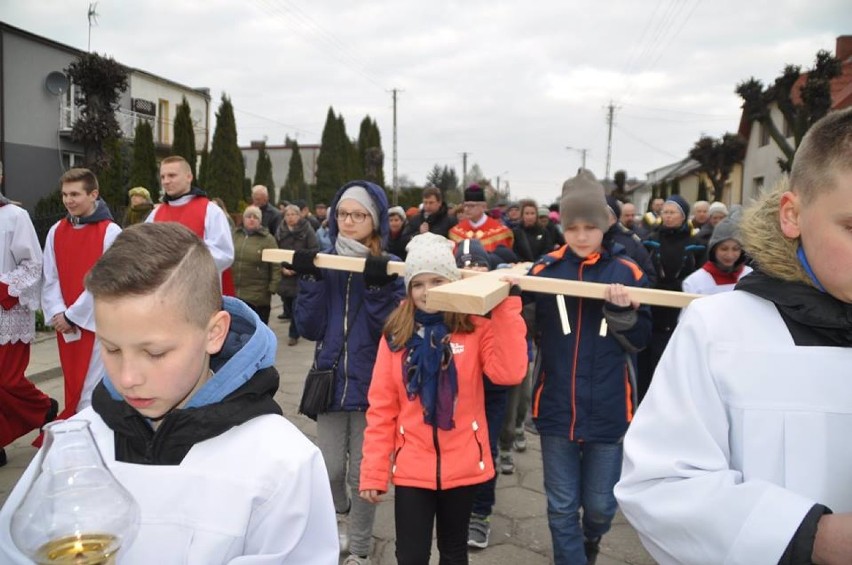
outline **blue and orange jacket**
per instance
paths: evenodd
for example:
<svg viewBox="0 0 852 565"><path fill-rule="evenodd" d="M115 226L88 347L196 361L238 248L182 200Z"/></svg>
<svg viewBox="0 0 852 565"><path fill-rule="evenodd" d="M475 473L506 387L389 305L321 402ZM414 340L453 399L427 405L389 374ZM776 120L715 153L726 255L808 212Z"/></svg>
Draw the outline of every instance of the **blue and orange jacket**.
<svg viewBox="0 0 852 565"><path fill-rule="evenodd" d="M532 402L533 418L540 433L544 435L559 435L574 441L614 442L622 438L633 415L632 392L628 369L628 358L636 366L635 350L645 348L651 336L651 317L649 306L639 306L634 325L618 334L631 345L634 352L628 353L616 337L615 330L604 323L604 300L564 296L569 332L565 334L555 294L535 294L536 331L540 346L534 369L535 382ZM567 245L539 259L528 274L536 276L610 284L620 283L626 286L648 286L648 279L634 261L624 254L623 247L615 243L612 248L582 259L572 252ZM607 311L614 313L628 311L609 304Z"/></svg>

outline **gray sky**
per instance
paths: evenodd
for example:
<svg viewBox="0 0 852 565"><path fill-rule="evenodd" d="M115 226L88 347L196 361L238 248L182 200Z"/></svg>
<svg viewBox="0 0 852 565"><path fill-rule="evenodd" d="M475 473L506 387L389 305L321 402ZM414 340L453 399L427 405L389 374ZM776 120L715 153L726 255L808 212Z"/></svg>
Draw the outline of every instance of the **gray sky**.
<svg viewBox="0 0 852 565"><path fill-rule="evenodd" d="M604 177L607 148L606 106L612 101L617 107L612 135L611 175L619 168L642 180L647 172L680 159L703 133L716 136L738 129L740 99L732 92L738 82L751 76L771 82L788 63L810 66L818 49L834 50L836 36L852 33L852 11L848 0L555 0L504 1L313 0L101 0L97 3L98 23L92 30L92 49L127 64L187 85L210 87L215 109L223 92L234 102L240 145L266 137L270 144L282 143L286 134L305 144L319 143L329 105L344 116L350 137L357 136L359 123L367 113L378 122L386 155L385 174L389 184L392 178L392 88L398 88L398 172L421 184L434 164L450 165L461 175L463 151L469 153L468 167L478 163L486 177L510 183L512 198L530 196L546 203L554 200L564 180L580 166L581 154L565 146L588 149L587 166L599 177ZM0 17L9 24L85 50L88 0L0 0Z"/></svg>

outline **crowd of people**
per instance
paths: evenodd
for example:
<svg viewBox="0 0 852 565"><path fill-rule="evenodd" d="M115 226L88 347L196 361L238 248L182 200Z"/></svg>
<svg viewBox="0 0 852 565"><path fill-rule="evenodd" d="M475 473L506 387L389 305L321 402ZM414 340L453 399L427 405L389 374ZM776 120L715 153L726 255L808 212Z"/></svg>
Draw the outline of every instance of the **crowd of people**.
<svg viewBox="0 0 852 565"><path fill-rule="evenodd" d="M232 228L227 214L196 185L185 159L170 156L159 165L164 198L154 206L145 188L132 188L123 232L98 196L97 177L86 169L71 169L59 181L68 216L52 227L42 250L26 211L0 196L0 222L5 243L0 259L0 447L31 431L67 418L87 419L110 469L140 502L142 520L137 539L121 556L126 563L150 563L165 556L186 562L225 563L246 555L265 563L370 564L376 506L393 487L397 561L403 565L429 563L434 528L441 564L468 563L468 548L488 548L497 473L514 473L512 453L526 450L528 432L539 435L548 521L556 564L594 563L619 506L655 559L662 563L848 563L852 558L852 499L845 483L852 461L844 440L852 425L846 370L849 364L852 243L852 111L830 113L803 138L789 177L746 211L674 195L654 200L642 216L633 203L617 201L586 169L564 182L555 211L527 199L488 209L485 189L468 185L460 208L448 206L440 189L427 187L418 210L390 207L383 188L365 180L348 182L312 214L303 201L272 206L266 186L252 188L252 201ZM329 377L329 399L316 416L317 441L311 442L284 418L277 402L276 339L269 325L273 295L280 295L291 347L302 338L315 342L313 367ZM461 279L461 269L491 271L526 263L530 278L602 283L603 299L523 291L517 268L502 271L508 295L486 316L437 311L429 305L429 291ZM64 408L24 378L38 308L56 332L65 386ZM0 555L6 563L28 562L10 539L11 517L38 469L34 460L0 511ZM635 287L709 295L684 309L639 304ZM318 252L364 260L363 272L340 271L316 266ZM263 249L292 249L293 260L282 265L262 260ZM387 269L396 260L404 261L403 277Z"/></svg>

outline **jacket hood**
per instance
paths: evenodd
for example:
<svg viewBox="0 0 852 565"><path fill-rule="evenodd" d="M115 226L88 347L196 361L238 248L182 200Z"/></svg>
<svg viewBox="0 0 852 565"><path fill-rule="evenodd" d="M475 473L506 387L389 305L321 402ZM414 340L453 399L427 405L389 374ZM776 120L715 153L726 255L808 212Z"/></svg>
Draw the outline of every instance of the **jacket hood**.
<svg viewBox="0 0 852 565"><path fill-rule="evenodd" d="M770 276L787 282L798 282L814 286L812 281L802 266L797 256L800 239L790 239L783 234L780 227L780 197L788 189L789 183L785 178L779 184L776 189L762 197L755 205L745 211L740 228L743 246L746 251L760 270Z"/></svg>
<svg viewBox="0 0 852 565"><path fill-rule="evenodd" d="M177 197L173 197L169 195L164 192L161 198L161 202L168 202L175 201L190 195L197 197L203 197L208 198L208 194L197 186L191 186L189 191Z"/></svg>
<svg viewBox="0 0 852 565"><path fill-rule="evenodd" d="M115 221L105 201L98 199L96 203L95 211L91 215L83 217L72 216L70 213L67 216L68 221L75 225L80 224L85 224L96 223L105 220Z"/></svg>
<svg viewBox="0 0 852 565"><path fill-rule="evenodd" d="M219 435L238 425L262 415L281 415L281 408L273 398L279 387L279 375L272 365L275 355L275 336L246 305L234 298L224 297L224 307L232 316L231 327L222 350L211 358L211 367L216 373L189 401L183 408L173 410L163 417L155 431L148 421L117 394L108 378L102 379L93 392L92 407L115 433L115 454L118 461L141 464L178 465L197 443Z"/></svg>
<svg viewBox="0 0 852 565"><path fill-rule="evenodd" d="M386 245L389 235L390 230L388 218L388 202L384 190L379 186L368 181L360 180L356 180L345 184L336 193L329 207L327 216L329 235L331 242L331 247L334 248L339 231L338 224L336 217L336 208L343 193L352 186L360 186L366 189L375 203L379 213L379 226L375 226L378 230L380 234L383 248Z"/></svg>

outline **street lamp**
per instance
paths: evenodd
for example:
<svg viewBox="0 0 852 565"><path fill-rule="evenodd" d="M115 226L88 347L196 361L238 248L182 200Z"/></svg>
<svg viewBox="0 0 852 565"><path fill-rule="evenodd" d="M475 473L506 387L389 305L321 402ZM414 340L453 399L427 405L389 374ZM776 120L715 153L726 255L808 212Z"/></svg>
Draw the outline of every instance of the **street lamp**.
<svg viewBox="0 0 852 565"><path fill-rule="evenodd" d="M589 150L585 148L577 148L570 146L566 146L567 151L568 150L576 151L580 153L581 153L582 159L582 168L585 169L586 167L586 157L587 153Z"/></svg>

